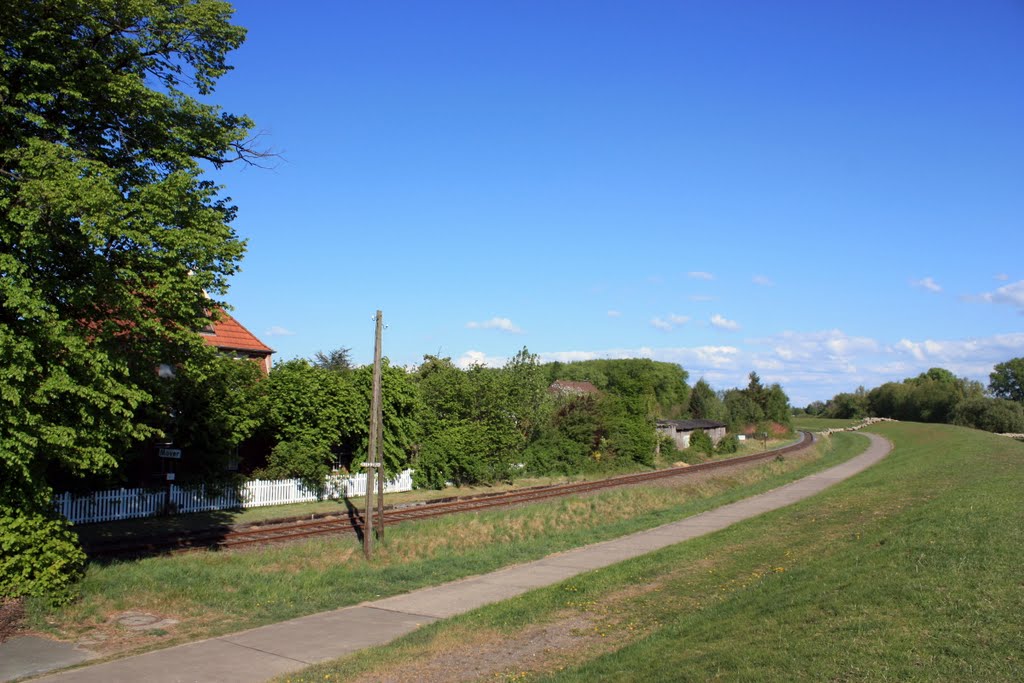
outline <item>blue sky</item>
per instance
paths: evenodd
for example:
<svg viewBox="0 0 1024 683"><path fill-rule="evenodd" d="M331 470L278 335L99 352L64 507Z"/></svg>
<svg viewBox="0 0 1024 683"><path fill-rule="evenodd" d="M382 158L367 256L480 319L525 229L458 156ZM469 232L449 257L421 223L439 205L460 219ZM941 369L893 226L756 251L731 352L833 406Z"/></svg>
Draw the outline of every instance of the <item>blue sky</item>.
<svg viewBox="0 0 1024 683"><path fill-rule="evenodd" d="M385 311L384 353L398 364L416 364L425 353L498 364L524 346L545 360L640 357L676 362L719 389L742 385L751 370L783 385L795 405L940 366L986 382L993 364L1024 354L1024 239L1024 4L1013 0L878 2L339 2L237 1L236 22L250 31L212 100L255 119L264 144L282 155L272 169L229 168L212 175L240 207L235 226L249 250L228 296L239 320L276 350L278 361L348 346L359 364L372 360L374 310Z"/></svg>

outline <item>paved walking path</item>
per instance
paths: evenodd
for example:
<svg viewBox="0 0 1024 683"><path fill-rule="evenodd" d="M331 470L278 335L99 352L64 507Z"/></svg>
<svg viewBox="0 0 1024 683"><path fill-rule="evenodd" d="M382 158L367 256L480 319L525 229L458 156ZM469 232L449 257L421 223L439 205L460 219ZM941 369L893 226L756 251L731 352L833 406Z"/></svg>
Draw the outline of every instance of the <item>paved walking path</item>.
<svg viewBox="0 0 1024 683"><path fill-rule="evenodd" d="M316 614L241 632L60 673L37 680L58 683L105 683L113 681L144 681L155 683L180 683L196 681L251 683L265 680L368 647L384 644L421 626L581 574L728 527L736 522L795 503L863 470L882 459L891 449L891 444L875 434L866 434L872 441L866 452L844 463L773 490L680 521L623 537L552 555L536 561L347 608Z"/></svg>

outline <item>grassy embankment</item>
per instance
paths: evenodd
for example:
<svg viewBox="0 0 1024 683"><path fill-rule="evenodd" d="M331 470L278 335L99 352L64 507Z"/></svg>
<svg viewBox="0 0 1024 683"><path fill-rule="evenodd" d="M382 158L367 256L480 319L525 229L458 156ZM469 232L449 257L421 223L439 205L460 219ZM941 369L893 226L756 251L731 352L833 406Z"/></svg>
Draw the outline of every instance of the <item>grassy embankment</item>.
<svg viewBox="0 0 1024 683"><path fill-rule="evenodd" d="M1004 437L950 426L894 423L871 428L894 442L895 450L877 466L811 499L713 534L424 628L385 648L368 651L288 677L292 680L378 680L385 672L413 672L423 680L444 680L439 672L468 670L487 680L786 681L1024 681L1024 572L1020 554L1024 544L1024 445Z"/></svg>
<svg viewBox="0 0 1024 683"><path fill-rule="evenodd" d="M221 634L415 589L533 559L565 549L655 526L771 488L834 464L862 450L864 439L855 434L834 439L831 447L733 472L672 480L674 484L632 488L504 510L440 518L390 527L371 564L363 561L360 543L351 535L246 551L202 552L90 566L81 587L82 598L70 606L51 611L34 602L29 605L32 626L68 639L87 639L91 648L105 654L121 654ZM141 634L129 633L114 624L117 615L126 610L137 610L177 620L177 625Z"/></svg>
<svg viewBox="0 0 1024 683"><path fill-rule="evenodd" d="M793 425L794 429L816 432L826 429L841 429L859 424L862 421L855 419L835 419L804 416L793 417Z"/></svg>

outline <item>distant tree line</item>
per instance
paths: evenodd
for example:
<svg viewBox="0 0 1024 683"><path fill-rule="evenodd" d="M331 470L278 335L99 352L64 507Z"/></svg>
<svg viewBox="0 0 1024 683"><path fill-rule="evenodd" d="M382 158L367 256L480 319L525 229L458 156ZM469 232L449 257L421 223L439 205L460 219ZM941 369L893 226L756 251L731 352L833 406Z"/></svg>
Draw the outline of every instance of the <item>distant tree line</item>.
<svg viewBox="0 0 1024 683"><path fill-rule="evenodd" d="M837 394L827 402L817 401L810 404L802 411L808 414L833 418L860 418L868 416L886 417L909 421L948 423L1001 433L1024 433L1024 358L1015 358L994 367L987 390L980 382L956 376L948 370L936 368L899 382L889 382L870 390L860 387L855 391Z"/></svg>

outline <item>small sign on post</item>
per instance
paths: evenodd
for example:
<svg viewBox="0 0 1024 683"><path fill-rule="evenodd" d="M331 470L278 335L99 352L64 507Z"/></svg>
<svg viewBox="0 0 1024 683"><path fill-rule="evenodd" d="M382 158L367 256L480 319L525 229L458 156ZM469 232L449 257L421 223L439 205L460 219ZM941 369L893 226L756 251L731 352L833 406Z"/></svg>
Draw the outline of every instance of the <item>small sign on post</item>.
<svg viewBox="0 0 1024 683"><path fill-rule="evenodd" d="M172 448L160 447L158 451L158 455L160 458L171 459L182 459L182 450L177 448Z"/></svg>

